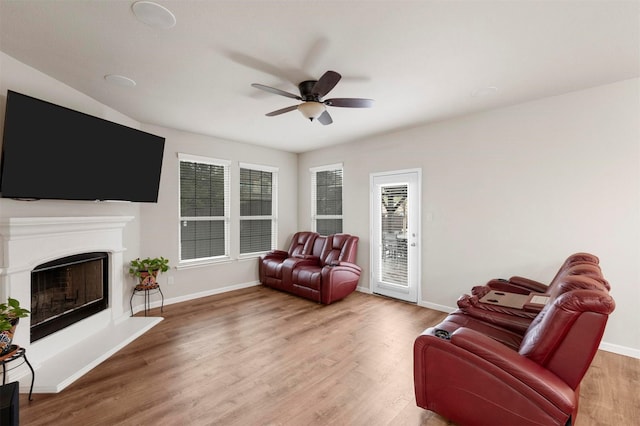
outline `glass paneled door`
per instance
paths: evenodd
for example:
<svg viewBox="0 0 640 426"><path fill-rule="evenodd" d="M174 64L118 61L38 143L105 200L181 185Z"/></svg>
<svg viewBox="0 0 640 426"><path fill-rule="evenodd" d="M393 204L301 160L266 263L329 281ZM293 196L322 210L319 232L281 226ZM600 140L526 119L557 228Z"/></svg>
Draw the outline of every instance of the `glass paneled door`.
<svg viewBox="0 0 640 426"><path fill-rule="evenodd" d="M371 258L372 272L372 292L411 302L417 302L419 269L419 249L418 244L420 208L420 170L403 171L371 174L372 201L371 205L372 227L372 249Z"/></svg>

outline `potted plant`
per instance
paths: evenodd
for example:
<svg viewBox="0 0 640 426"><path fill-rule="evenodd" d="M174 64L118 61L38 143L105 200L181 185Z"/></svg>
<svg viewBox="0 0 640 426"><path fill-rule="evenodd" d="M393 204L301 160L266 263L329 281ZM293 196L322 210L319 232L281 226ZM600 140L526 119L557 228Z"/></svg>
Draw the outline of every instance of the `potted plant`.
<svg viewBox="0 0 640 426"><path fill-rule="evenodd" d="M6 354L10 350L13 337L20 318L27 317L30 311L21 307L18 300L9 297L7 303L0 304L0 355Z"/></svg>
<svg viewBox="0 0 640 426"><path fill-rule="evenodd" d="M139 279L141 285L155 285L158 273L165 272L169 270L169 260L161 256L161 257L150 258L148 257L143 259L137 258L130 261L129 273Z"/></svg>

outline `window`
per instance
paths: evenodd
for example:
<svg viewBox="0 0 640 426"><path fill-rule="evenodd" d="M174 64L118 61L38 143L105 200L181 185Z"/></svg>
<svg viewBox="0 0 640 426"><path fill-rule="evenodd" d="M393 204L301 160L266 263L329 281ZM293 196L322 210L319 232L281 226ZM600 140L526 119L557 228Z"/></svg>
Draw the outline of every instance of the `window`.
<svg viewBox="0 0 640 426"><path fill-rule="evenodd" d="M247 254L265 252L275 248L276 240L276 217L277 208L275 200L277 200L277 169L265 166L245 164L240 163L240 254Z"/></svg>
<svg viewBox="0 0 640 426"><path fill-rule="evenodd" d="M179 154L180 172L179 190L180 196L180 261L193 261L229 257L229 252L229 161Z"/></svg>
<svg viewBox="0 0 640 426"><path fill-rule="evenodd" d="M342 198L343 176L342 164L337 164L333 165L320 167L310 169L311 177L312 219L312 229L322 235L328 235L342 232Z"/></svg>

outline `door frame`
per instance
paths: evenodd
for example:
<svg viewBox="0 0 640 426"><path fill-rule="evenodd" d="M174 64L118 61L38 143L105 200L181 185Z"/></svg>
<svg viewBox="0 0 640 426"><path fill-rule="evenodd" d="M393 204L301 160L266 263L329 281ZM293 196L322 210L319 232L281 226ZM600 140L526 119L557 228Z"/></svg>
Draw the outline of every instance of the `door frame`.
<svg viewBox="0 0 640 426"><path fill-rule="evenodd" d="M408 277L411 273L415 274L415 288L416 300L409 302L419 304L422 299L421 273L422 255L421 245L422 241L422 168L413 168L411 169L392 170L381 172L370 173L370 206L369 210L370 214L370 230L369 234L370 248L370 292L374 294L375 281L376 275L375 268L378 263L376 256L380 250L375 243L379 239L375 237L376 231L373 227L377 220L375 216L377 196L374 182L375 178L415 173L417 175L415 208L416 216L415 227L417 236L415 240L416 246L411 248L415 250L414 262L408 262Z"/></svg>

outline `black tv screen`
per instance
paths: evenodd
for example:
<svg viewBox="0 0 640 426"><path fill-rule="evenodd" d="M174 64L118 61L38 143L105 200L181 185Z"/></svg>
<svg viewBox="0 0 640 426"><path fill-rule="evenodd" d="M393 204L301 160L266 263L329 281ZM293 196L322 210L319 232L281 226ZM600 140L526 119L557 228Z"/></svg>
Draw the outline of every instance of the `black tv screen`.
<svg viewBox="0 0 640 426"><path fill-rule="evenodd" d="M5 198L30 199L100 200L119 200L139 202L157 202L165 139L161 137L73 110L9 90L7 97L0 174L0 195Z"/></svg>

